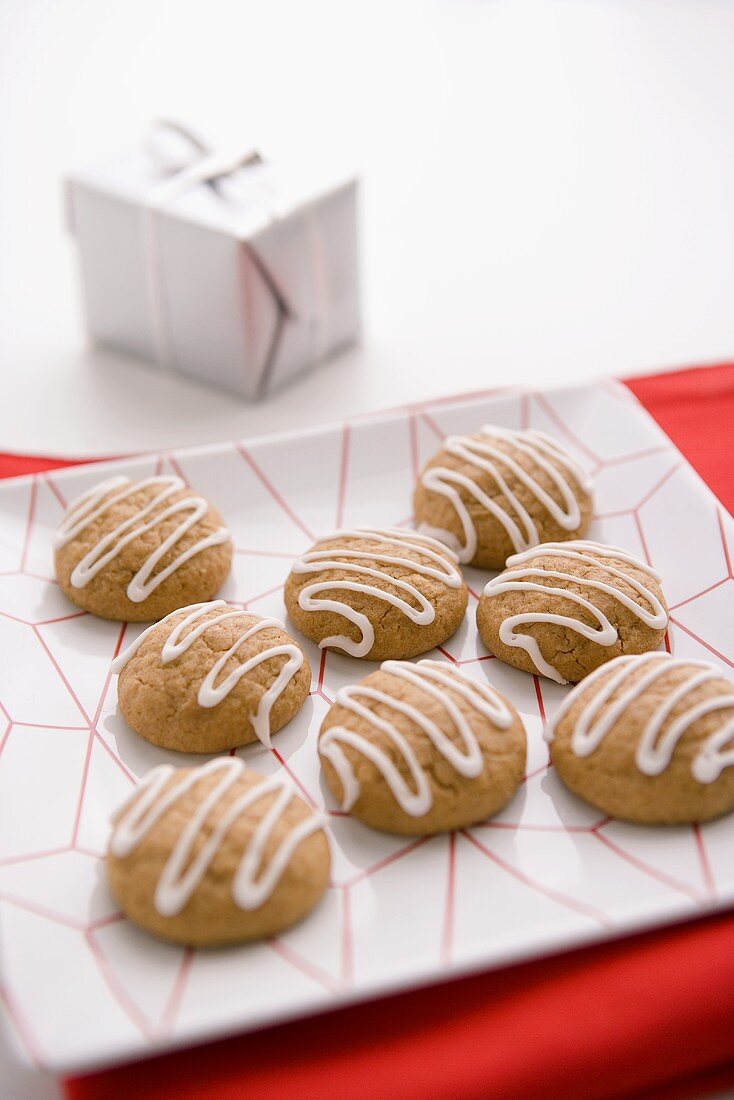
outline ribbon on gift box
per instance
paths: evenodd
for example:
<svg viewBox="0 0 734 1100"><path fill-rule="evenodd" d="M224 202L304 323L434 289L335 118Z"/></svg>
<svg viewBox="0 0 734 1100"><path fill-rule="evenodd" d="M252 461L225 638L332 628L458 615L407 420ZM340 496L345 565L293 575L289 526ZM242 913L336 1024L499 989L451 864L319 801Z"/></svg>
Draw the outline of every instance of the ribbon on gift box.
<svg viewBox="0 0 734 1100"><path fill-rule="evenodd" d="M160 260L160 249L155 216L190 190L203 184L210 185L225 202L234 197L255 207L272 222L279 217L268 191L258 178L245 173L237 175L236 190L228 194L222 184L246 168L264 164L260 153L252 147L230 151L213 149L192 127L173 120L161 119L151 125L144 144L146 153L167 176L148 195L144 227L149 294L156 359L165 368L175 370L169 311L165 299L165 289ZM276 322L260 373L254 397L260 397L266 389L275 364L284 329L288 321L297 319L297 314L260 255L249 242L241 239L240 244L245 249L272 297L276 308ZM320 324L313 327L314 349L313 362L321 362L327 345L326 273L322 243L311 212L305 210L304 215Z"/></svg>
<svg viewBox="0 0 734 1100"><path fill-rule="evenodd" d="M188 190L191 186L218 181L245 167L263 163L263 158L255 148L238 149L231 152L213 150L205 140L187 125L172 120L160 119L151 124L143 146L147 154L162 170L171 174L169 179L162 181L150 196L150 204L163 206ZM260 196L251 188L246 197L256 199Z"/></svg>

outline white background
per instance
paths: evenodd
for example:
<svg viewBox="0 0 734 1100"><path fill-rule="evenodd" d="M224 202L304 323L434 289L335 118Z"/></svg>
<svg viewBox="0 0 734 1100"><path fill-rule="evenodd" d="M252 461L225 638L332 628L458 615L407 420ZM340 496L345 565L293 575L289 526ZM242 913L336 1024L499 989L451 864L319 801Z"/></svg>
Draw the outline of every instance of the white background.
<svg viewBox="0 0 734 1100"><path fill-rule="evenodd" d="M0 242L0 361L4 373L0 445L6 449L74 454L114 452L214 440L285 428L421 397L515 381L547 384L608 373L622 374L726 357L734 352L734 5L726 0L572 0L304 2L213 0L3 0L0 4ZM248 406L198 386L161 377L118 354L86 348L71 240L63 232L60 176L65 167L94 161L136 144L152 116L185 117L218 142L254 141L268 151L312 158L334 153L363 173L364 345L263 405Z"/></svg>
<svg viewBox="0 0 734 1100"><path fill-rule="evenodd" d="M216 440L302 425L427 396L517 382L546 385L610 372L617 375L729 357L734 349L734 4L719 0L577 0L302 2L213 0L4 0L0 4L0 328L0 449L42 453L97 454ZM363 175L364 344L264 404L248 406L204 388L162 377L118 354L86 347L71 242L63 230L60 178L65 168L105 157L136 144L150 119L161 114L186 118L217 141L258 142L265 151L314 158L336 152ZM52 1082L14 1072L2 1095L42 1098L56 1094Z"/></svg>

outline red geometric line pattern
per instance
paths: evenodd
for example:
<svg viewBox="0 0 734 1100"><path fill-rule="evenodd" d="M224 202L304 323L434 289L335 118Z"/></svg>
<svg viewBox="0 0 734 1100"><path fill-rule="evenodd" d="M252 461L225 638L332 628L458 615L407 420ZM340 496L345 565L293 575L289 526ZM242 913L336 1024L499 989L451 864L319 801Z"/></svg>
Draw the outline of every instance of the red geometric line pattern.
<svg viewBox="0 0 734 1100"><path fill-rule="evenodd" d="M477 644L471 607L466 626L435 655L509 692L527 724L530 748L526 776L514 802L493 820L450 837L410 839L372 834L326 801L315 762L315 738L321 718L342 683L362 677L371 667L309 647L314 674L308 731L298 718L279 735L267 758L260 746L238 751L245 759L285 770L309 803L329 813L335 854L329 900L300 927L258 947L238 949L237 959L259 950L271 961L287 1009L290 979L309 989L313 1007L325 1006L388 975L413 949L413 922L401 919L401 908L410 915L415 890L427 892L422 916L435 957L430 969L416 963L415 978L438 975L481 945L466 923L479 898L486 913L501 903L505 888L483 895L499 877L528 916L542 903L537 932L538 949L542 951L545 921L602 935L626 926L617 905L632 891L642 892L644 904L699 910L732 888L709 848L706 829L679 830L675 861L640 834L620 832L616 823L598 816L564 792L553 773L541 731L558 698L556 686L503 667ZM128 1020L142 1050L206 1028L206 1013L194 1020L189 990L209 965L207 953L175 949L164 988L151 986L125 966L129 927L100 888L98 870L105 843L104 816L145 769L171 756L139 742L117 717L110 661L134 628L104 625L65 603L38 548L47 545L67 500L96 479L92 470L39 476L0 487L24 501L15 567L0 572L0 618L40 669L43 692L11 684L0 701L0 791L14 812L35 790L29 783L31 749L51 747L65 782L41 784L49 805L30 806L50 826L37 835L13 829L0 855L0 903L20 917L34 917L35 936L57 927L71 933L100 978L92 994L101 1012L107 997ZM539 427L560 437L605 485L608 479L616 503L606 511L607 489L602 485L594 537L631 541L630 549L659 557L658 518L649 508L686 468L637 407L605 385L585 390L584 417L573 421L561 395L518 393L413 405L383 428L376 418L355 418L323 436L324 480L335 469L332 526L402 522L418 470L448 432L471 430L494 417L511 426ZM308 510L310 498L289 485L298 442L290 439L280 451L241 443L221 450L230 477L241 478L242 512L247 521L248 492L267 502L267 535L241 521L235 552L248 566L225 594L232 604L283 617L282 582L273 585L268 562L282 560L283 575L298 550L318 536ZM694 645L732 666L719 644L678 616L734 582L725 514L712 511L716 547L709 549L712 574L672 605L672 647ZM40 1064L64 1057L35 1020L33 997L10 965L0 995L28 1056ZM217 502L211 452L205 463L185 451L140 460L161 471L166 465ZM388 452L393 445L396 453L382 479L369 478L377 448ZM71 857L80 877L67 889L61 869ZM373 975L372 935L377 933L384 959ZM232 1025L257 1016L253 1005L233 1011ZM396 503L393 514L379 513L382 494ZM77 1057L98 1055L92 1035ZM63 997L49 974L44 995ZM618 897L607 888L611 867L618 878ZM55 803L57 786L67 787L68 798ZM617 440L630 438L629 449L620 453ZM471 587L477 601L481 575ZM69 1035L76 1033L69 1005ZM43 752L32 767L44 768ZM283 531L281 546L271 535Z"/></svg>

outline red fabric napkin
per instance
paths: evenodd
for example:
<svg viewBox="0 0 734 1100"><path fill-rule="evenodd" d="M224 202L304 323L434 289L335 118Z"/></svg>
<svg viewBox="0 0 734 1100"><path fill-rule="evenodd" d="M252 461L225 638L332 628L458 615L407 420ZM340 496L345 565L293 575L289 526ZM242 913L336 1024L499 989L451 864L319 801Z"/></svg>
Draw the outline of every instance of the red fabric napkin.
<svg viewBox="0 0 734 1100"><path fill-rule="evenodd" d="M734 470L732 466L732 433L734 429L734 364L721 364L705 367L693 368L674 373L658 374L623 380L656 420L729 511L734 513Z"/></svg>
<svg viewBox="0 0 734 1100"><path fill-rule="evenodd" d="M672 929L650 933L449 983L64 1082L69 1100L113 1100L143 1097L153 1100L235 1100L247 1095L262 1100L315 1100L324 1096L413 1100L432 1098L607 1100L633 1097L662 1100L703 1095L734 1082L734 915L721 915ZM730 510L734 509L734 471L728 458L734 418L734 363L630 380L628 385ZM26 460L0 455L0 476L48 467L53 460Z"/></svg>

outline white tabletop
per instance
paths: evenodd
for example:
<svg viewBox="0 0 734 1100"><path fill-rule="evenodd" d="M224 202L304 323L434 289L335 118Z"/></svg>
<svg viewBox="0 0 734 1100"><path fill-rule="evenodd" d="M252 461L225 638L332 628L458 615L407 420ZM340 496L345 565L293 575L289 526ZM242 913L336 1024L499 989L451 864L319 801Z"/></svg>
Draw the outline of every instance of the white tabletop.
<svg viewBox="0 0 734 1100"><path fill-rule="evenodd" d="M199 0L128 0L124 5L87 0L4 0L0 9L0 242L0 351L4 398L0 405L0 449L81 456L217 440L303 425L426 397L508 383L549 384L721 359L734 354L734 148L730 107L734 100L734 6L717 0L475 0L295 1ZM72 244L63 227L60 178L65 168L107 157L137 141L152 117L173 115L190 121L218 142L252 141L271 153L316 158L335 149L363 175L364 344L264 403L254 405L161 375L119 354L86 347ZM53 1096L51 1083L15 1074L6 1096Z"/></svg>

